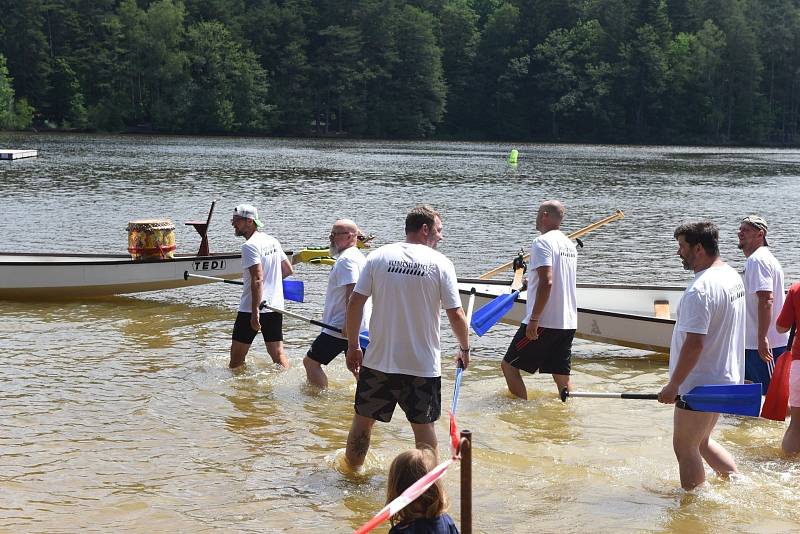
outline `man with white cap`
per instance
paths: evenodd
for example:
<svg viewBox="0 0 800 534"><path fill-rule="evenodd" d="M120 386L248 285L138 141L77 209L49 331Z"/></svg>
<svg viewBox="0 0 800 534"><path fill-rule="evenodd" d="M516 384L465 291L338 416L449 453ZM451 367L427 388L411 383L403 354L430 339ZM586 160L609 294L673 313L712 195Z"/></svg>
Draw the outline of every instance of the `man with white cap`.
<svg viewBox="0 0 800 534"><path fill-rule="evenodd" d="M259 330L261 329L268 353L274 362L285 368L289 367L288 361L284 353L282 339L282 314L270 311L262 312L258 308L262 301L280 309L284 308L283 279L292 274L293 269L279 242L273 237L257 230L263 227L256 208L249 204L239 204L234 209L231 223L237 236L243 237L247 240L242 246L243 290L233 331L229 367L234 368L243 365L248 351Z"/></svg>
<svg viewBox="0 0 800 534"><path fill-rule="evenodd" d="M768 228L767 222L761 216L751 215L741 219L738 234L738 247L746 257L743 278L746 294L745 380L762 384L762 393L766 394L771 378L771 372L779 356L785 351L789 335L776 331L776 320L784 304L784 275L781 265L769 249L766 236Z"/></svg>

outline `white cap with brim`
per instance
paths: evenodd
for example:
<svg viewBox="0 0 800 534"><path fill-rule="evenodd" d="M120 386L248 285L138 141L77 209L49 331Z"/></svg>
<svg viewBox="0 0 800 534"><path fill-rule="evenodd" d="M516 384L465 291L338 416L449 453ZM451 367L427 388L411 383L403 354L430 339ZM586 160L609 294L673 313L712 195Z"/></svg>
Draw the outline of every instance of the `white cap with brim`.
<svg viewBox="0 0 800 534"><path fill-rule="evenodd" d="M249 204L238 204L234 209L234 216L251 219L253 220L257 228L263 228L263 223L259 220L257 209L253 205Z"/></svg>
<svg viewBox="0 0 800 534"><path fill-rule="evenodd" d="M755 228L764 232L764 245L769 247L766 236L768 229L768 225L765 219L759 216L755 215L750 215L743 218L742 222L750 225Z"/></svg>

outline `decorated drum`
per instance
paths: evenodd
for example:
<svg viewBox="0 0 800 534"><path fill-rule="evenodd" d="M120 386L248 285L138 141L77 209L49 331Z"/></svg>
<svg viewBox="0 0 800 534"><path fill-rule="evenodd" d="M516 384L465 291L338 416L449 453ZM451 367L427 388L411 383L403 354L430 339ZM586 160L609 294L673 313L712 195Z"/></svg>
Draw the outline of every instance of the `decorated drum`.
<svg viewBox="0 0 800 534"><path fill-rule="evenodd" d="M127 227L128 235L128 250L133 260L149 261L173 258L176 245L174 232L175 228L171 221L167 220L141 220L129 222Z"/></svg>

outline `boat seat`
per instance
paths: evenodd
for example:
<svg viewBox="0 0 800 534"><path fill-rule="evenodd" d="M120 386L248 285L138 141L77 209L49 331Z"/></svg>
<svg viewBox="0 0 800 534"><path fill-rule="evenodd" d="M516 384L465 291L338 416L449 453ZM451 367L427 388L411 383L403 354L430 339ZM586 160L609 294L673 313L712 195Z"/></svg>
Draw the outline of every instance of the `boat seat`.
<svg viewBox="0 0 800 534"><path fill-rule="evenodd" d="M668 300L654 300L654 314L656 318L666 319L670 319L670 305Z"/></svg>
<svg viewBox="0 0 800 534"><path fill-rule="evenodd" d="M200 256L210 256L209 243L207 234L210 223L216 202L216 200L213 200L206 221L191 221L185 222L185 225L189 225L194 227L201 237L201 243L197 255Z"/></svg>

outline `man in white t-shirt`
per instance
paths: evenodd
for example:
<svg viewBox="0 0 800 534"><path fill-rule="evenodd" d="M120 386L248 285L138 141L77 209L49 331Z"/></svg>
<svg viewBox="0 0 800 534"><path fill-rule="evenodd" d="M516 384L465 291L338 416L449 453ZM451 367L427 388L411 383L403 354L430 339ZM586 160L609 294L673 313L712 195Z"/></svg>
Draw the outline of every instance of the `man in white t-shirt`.
<svg viewBox="0 0 800 534"><path fill-rule="evenodd" d="M346 313L347 303L358 279L366 259L357 246L359 230L353 220L341 219L335 222L330 233L330 253L336 260L329 274L322 321L328 325L340 327L337 331L324 328L314 341L303 361L309 383L320 388L326 388L329 382L321 365L328 365L334 358L347 349L347 338L341 333L346 323ZM367 330L369 319L369 304L367 304L358 332Z"/></svg>
<svg viewBox="0 0 800 534"><path fill-rule="evenodd" d="M741 219L738 234L738 247L744 254L746 259L743 276L747 312L745 346L745 381L762 384L762 394L766 394L770 381L772 370L780 357L786 349L789 335L776 331L776 321L784 302L784 275L781 265L769 249L766 236L768 227L767 222L759 216L753 215Z"/></svg>
<svg viewBox="0 0 800 534"><path fill-rule="evenodd" d="M261 329L268 353L274 362L285 368L290 367L283 349L282 324L282 314L274 312L260 313L259 306L264 299L271 305L278 308L284 308L283 279L292 274L293 269L279 242L273 237L257 230L264 227L258 216L257 208L249 204L241 204L235 207L231 223L237 236L243 237L247 240L242 246L243 290L233 331L229 367L234 368L243 365L249 349L259 330Z"/></svg>
<svg viewBox="0 0 800 534"><path fill-rule="evenodd" d="M735 461L728 451L710 437L718 418L718 413L694 411L677 398L700 385L731 384L743 384L746 304L744 284L738 273L719 258L719 232L716 225L708 221L680 225L674 233L684 268L695 272L695 277L684 293L679 305L670 348L669 381L658 395L659 402L676 405L674 412L673 446L679 465L681 485L684 489L693 489L705 481L704 459L720 476L738 472Z"/></svg>
<svg viewBox="0 0 800 534"><path fill-rule="evenodd" d="M577 265L577 250L575 244L559 230L566 209L560 201L551 200L541 203L537 211L536 228L542 234L534 240L531 248L527 295L527 307L526 314L507 351L501 365L510 392L519 398L527 399L527 392L520 370L532 373L551 373L559 392L566 388L570 390L571 348L577 324L576 273Z"/></svg>
<svg viewBox="0 0 800 534"><path fill-rule="evenodd" d="M347 366L358 380L354 404L355 413L347 440L346 460L353 469L362 466L369 447L371 434L375 421L389 422L398 403L412 426L416 444L426 444L436 450L437 442L434 425L441 415L440 310L444 308L454 334L459 343L458 364L466 368L469 362L468 327L460 302L454 266L448 258L434 249L442 238L442 221L438 213L429 205L415 207L405 219L406 241L383 246L370 254L351 296L347 311ZM365 302L372 297L372 315L369 325L370 344L365 355L360 348L358 338Z"/></svg>

